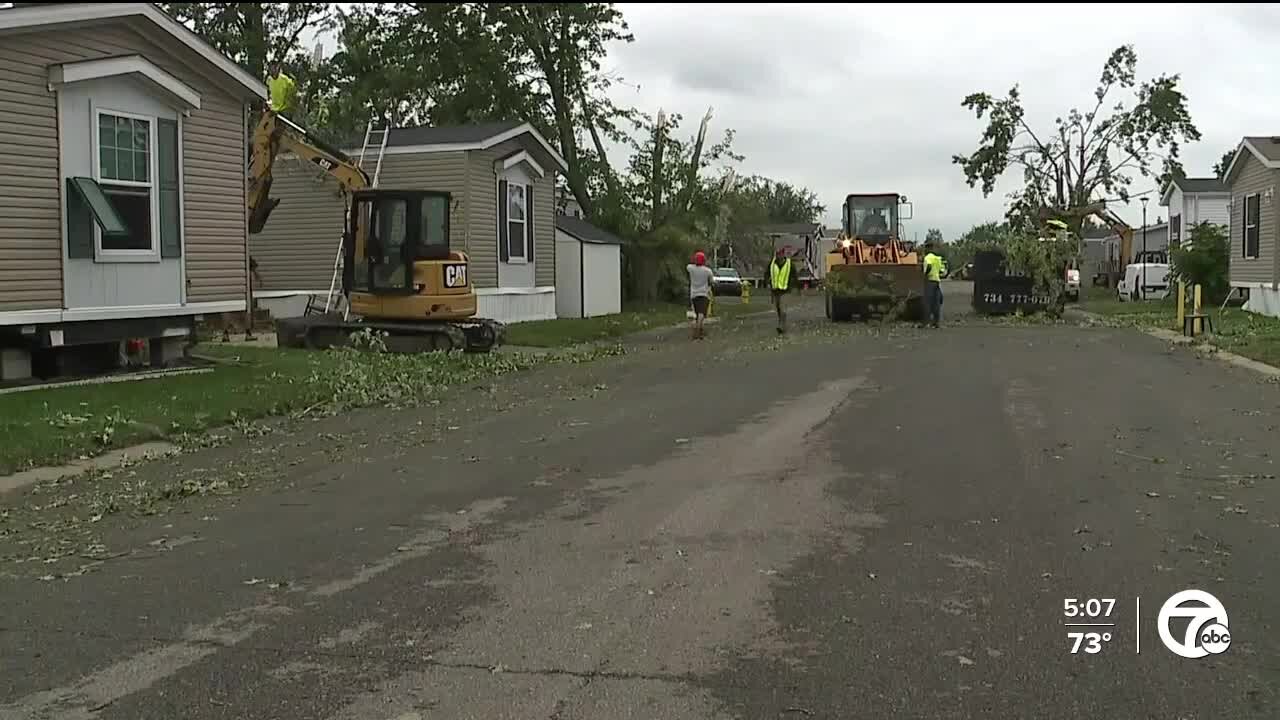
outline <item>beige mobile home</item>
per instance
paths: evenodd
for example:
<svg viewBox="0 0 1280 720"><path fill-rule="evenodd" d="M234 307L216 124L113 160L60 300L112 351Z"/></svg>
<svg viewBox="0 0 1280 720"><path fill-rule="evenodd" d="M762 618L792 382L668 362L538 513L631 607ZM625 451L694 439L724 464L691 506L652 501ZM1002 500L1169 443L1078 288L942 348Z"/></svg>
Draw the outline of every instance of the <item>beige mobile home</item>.
<svg viewBox="0 0 1280 720"><path fill-rule="evenodd" d="M85 351L105 358L122 339L151 339L153 361L170 359L181 349L199 315L245 310L247 299L247 235L244 204L247 106L267 96L265 86L151 3L24 3L0 12L0 125L6 129L0 144L0 349L3 353L0 380L11 381L33 374L50 374Z"/></svg>

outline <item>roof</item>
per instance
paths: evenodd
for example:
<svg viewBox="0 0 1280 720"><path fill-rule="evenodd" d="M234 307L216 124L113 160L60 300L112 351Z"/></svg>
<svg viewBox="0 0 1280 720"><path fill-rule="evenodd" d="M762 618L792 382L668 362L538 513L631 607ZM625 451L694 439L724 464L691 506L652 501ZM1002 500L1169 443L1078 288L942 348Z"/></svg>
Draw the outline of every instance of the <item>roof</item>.
<svg viewBox="0 0 1280 720"><path fill-rule="evenodd" d="M1229 190L1223 181L1217 178L1181 178L1168 183L1161 197L1160 204L1167 207L1175 186L1185 194L1199 194L1218 193L1227 194Z"/></svg>
<svg viewBox="0 0 1280 720"><path fill-rule="evenodd" d="M502 121L453 126L420 126L391 128L387 138L386 154L409 154L469 150L483 150L527 134L557 165L556 169L563 173L567 171L567 163L533 125L517 121ZM364 141L363 137L350 139L343 145L347 153L353 155L359 152Z"/></svg>
<svg viewBox="0 0 1280 720"><path fill-rule="evenodd" d="M0 32L33 30L67 24L135 18L144 19L215 66L250 95L262 99L269 97L266 85L213 47L180 22L168 15L153 3L22 3L0 11Z"/></svg>
<svg viewBox="0 0 1280 720"><path fill-rule="evenodd" d="M557 214L556 219L556 228L583 242L592 244L613 245L622 245L623 241L618 237L579 218L567 215Z"/></svg>
<svg viewBox="0 0 1280 720"><path fill-rule="evenodd" d="M393 128L388 139L388 147L466 143L478 143L518 127L523 123L514 122L497 122L458 126L440 126L434 127L426 126Z"/></svg>
<svg viewBox="0 0 1280 720"><path fill-rule="evenodd" d="M1242 166L1241 159L1247 151L1266 167L1270 169L1280 168L1280 136L1246 136L1242 140L1224 176L1224 183L1229 185L1236 171Z"/></svg>
<svg viewBox="0 0 1280 720"><path fill-rule="evenodd" d="M769 224L760 226L759 230L765 234L776 234L815 235L822 232L822 223L795 223Z"/></svg>

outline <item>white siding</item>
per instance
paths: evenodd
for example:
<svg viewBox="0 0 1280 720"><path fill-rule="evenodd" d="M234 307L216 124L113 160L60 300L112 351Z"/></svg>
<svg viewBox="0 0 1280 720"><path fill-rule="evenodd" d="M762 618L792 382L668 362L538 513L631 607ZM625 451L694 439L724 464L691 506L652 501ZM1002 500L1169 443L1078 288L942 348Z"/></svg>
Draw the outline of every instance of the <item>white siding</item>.
<svg viewBox="0 0 1280 720"><path fill-rule="evenodd" d="M1229 197L1225 195L1219 196L1197 196L1193 199L1196 206L1196 222L1208 222L1227 227L1230 220Z"/></svg>
<svg viewBox="0 0 1280 720"><path fill-rule="evenodd" d="M616 245L610 245L583 243L584 276L586 285L585 298L585 314L589 317L621 313L621 271L620 248Z"/></svg>
<svg viewBox="0 0 1280 720"><path fill-rule="evenodd" d="M553 287L530 289L526 291L506 291L498 289L480 289L477 293L477 317L493 319L508 324L512 323L556 318L556 292Z"/></svg>
<svg viewBox="0 0 1280 720"><path fill-rule="evenodd" d="M581 265L580 242L557 228L556 235L556 306L557 316L561 318L582 318Z"/></svg>

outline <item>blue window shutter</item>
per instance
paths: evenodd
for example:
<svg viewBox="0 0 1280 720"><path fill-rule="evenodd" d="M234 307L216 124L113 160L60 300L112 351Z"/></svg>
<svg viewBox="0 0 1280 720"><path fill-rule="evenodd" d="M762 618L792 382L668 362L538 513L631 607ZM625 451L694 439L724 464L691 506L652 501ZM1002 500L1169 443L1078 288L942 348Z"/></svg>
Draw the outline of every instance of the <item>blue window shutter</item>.
<svg viewBox="0 0 1280 720"><path fill-rule="evenodd" d="M526 213L526 250L525 257L530 263L534 262L534 254L535 240L534 229L535 225L534 220L535 215L534 196L534 185L532 183L525 185Z"/></svg>
<svg viewBox="0 0 1280 720"><path fill-rule="evenodd" d="M182 235L179 188L179 150L178 125L176 121L160 118L157 129L159 214L161 258L176 258L182 255Z"/></svg>
<svg viewBox="0 0 1280 720"><path fill-rule="evenodd" d="M500 180L498 184L498 237L499 259L503 262L509 262L509 241L508 206L508 181Z"/></svg>

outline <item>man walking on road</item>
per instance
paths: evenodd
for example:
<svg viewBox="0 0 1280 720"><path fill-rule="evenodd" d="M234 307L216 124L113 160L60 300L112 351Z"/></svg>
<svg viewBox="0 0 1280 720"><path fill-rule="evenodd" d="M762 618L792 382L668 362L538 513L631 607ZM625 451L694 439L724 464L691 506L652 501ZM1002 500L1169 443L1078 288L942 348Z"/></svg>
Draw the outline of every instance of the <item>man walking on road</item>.
<svg viewBox="0 0 1280 720"><path fill-rule="evenodd" d="M692 338L698 340L704 337L704 323L710 301L712 280L714 273L705 263L706 258L704 252L698 250L693 257L693 263L687 265L689 280L690 301L694 314L692 329Z"/></svg>
<svg viewBox="0 0 1280 720"><path fill-rule="evenodd" d="M784 249L778 249L775 257L770 265L770 284L772 301L777 315L777 334L783 334L786 330L786 316L783 304L783 297L787 291L791 273L792 264Z"/></svg>
<svg viewBox="0 0 1280 720"><path fill-rule="evenodd" d="M931 242L926 245L927 253L924 259L925 285L924 298L928 323L934 328L938 328L940 324L943 296L940 280L948 274L944 258L938 252L939 248L935 242Z"/></svg>

